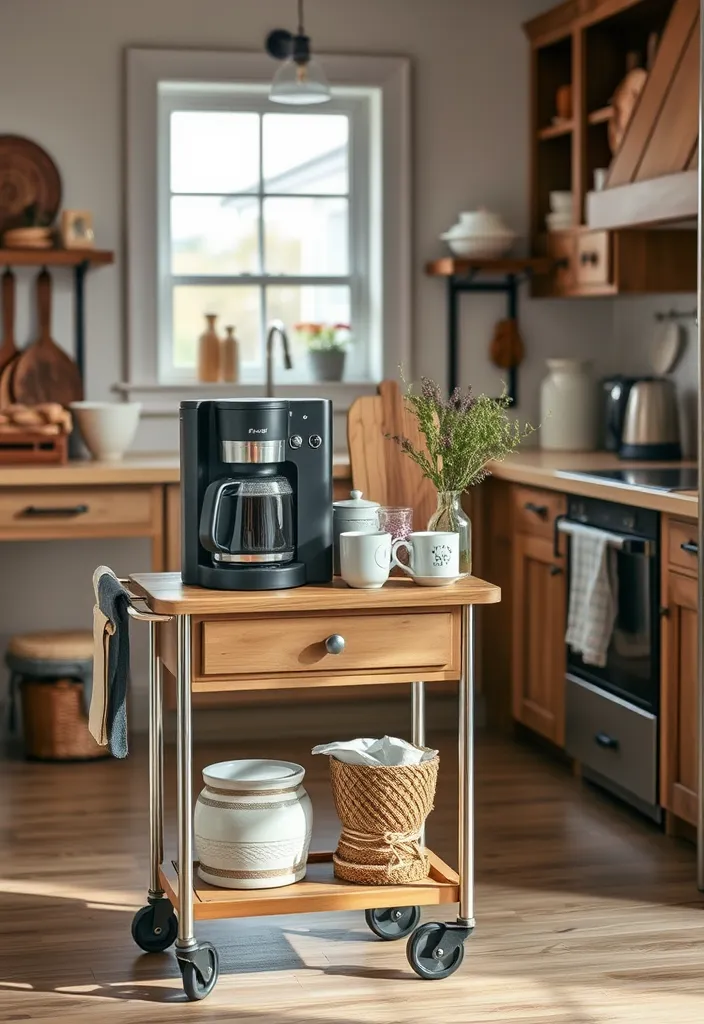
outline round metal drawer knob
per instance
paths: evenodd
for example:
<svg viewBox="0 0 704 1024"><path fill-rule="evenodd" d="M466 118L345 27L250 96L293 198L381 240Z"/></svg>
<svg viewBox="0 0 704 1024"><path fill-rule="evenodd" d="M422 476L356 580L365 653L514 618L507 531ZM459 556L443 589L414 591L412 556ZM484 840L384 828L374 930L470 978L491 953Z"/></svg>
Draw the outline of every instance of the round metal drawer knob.
<svg viewBox="0 0 704 1024"><path fill-rule="evenodd" d="M346 642L343 636L336 634L331 634L325 641L325 647L328 653L335 655L341 654L345 648Z"/></svg>

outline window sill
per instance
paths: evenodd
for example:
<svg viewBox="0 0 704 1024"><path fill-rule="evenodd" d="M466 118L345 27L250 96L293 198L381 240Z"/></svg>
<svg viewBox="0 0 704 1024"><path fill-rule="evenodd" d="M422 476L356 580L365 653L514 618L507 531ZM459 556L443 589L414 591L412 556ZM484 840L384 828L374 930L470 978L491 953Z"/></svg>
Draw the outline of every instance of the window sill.
<svg viewBox="0 0 704 1024"><path fill-rule="evenodd" d="M222 398L247 398L264 397L264 386L256 384L201 383L165 384L138 381L116 383L111 390L125 397L143 402L143 416L177 416L180 401L199 397L213 399ZM369 381L344 381L291 384L275 383L275 396L282 398L327 398L332 400L335 412L346 412L357 397L377 394L377 384Z"/></svg>

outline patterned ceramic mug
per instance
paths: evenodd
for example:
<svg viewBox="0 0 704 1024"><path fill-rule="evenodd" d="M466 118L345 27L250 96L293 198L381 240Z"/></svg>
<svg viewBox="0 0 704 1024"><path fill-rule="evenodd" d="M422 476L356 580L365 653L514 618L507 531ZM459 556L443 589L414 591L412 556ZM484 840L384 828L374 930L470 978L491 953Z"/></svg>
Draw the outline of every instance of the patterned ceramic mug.
<svg viewBox="0 0 704 1024"><path fill-rule="evenodd" d="M413 577L457 577L459 573L459 534L452 532L421 531L411 533L407 539L398 540L393 544L392 555L393 564L401 568L403 572ZM409 565L407 566L400 562L397 553L402 549L407 549L409 557Z"/></svg>

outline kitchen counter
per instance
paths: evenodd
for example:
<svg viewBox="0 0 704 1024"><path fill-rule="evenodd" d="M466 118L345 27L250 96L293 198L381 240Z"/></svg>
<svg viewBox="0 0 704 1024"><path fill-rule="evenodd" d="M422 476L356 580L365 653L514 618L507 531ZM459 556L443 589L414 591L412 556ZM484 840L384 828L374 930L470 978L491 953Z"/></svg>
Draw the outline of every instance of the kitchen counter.
<svg viewBox="0 0 704 1024"><path fill-rule="evenodd" d="M674 463L647 463L622 460L607 452L574 453L570 452L548 452L537 449L525 449L501 463L491 463L492 477L516 483L555 490L564 493L612 501L689 518L698 517L698 493L688 491L670 492L658 491L635 485L616 484L591 478L581 480L564 477L560 473L612 469L623 469L679 465ZM684 466L694 466L693 460L678 464Z"/></svg>
<svg viewBox="0 0 704 1024"><path fill-rule="evenodd" d="M98 485L170 484L179 482L179 456L170 454L133 455L117 462L108 462L89 460L73 460L64 465L39 465L23 464L0 466L0 488L19 487ZM344 455L333 459L333 480L344 480L350 478L349 460Z"/></svg>

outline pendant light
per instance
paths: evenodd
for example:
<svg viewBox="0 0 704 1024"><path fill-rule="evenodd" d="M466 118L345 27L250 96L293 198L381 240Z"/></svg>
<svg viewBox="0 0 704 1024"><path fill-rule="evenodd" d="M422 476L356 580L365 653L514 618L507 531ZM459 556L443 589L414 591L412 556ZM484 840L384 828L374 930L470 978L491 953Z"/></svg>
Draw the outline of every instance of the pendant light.
<svg viewBox="0 0 704 1024"><path fill-rule="evenodd" d="M270 101L291 105L306 105L322 103L330 100L331 96L327 79L320 63L311 56L310 39L305 33L303 14L303 0L298 0L298 27L296 35L282 29L273 30L268 36L266 42L266 50L273 57L282 62L273 79L269 95Z"/></svg>

